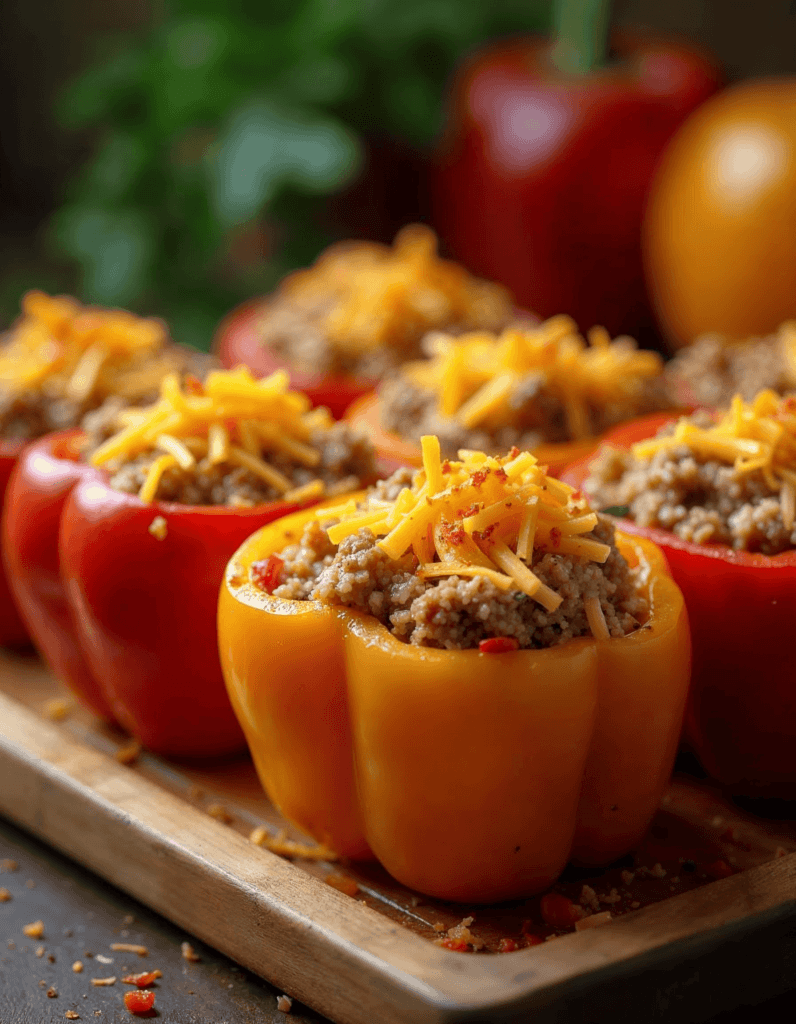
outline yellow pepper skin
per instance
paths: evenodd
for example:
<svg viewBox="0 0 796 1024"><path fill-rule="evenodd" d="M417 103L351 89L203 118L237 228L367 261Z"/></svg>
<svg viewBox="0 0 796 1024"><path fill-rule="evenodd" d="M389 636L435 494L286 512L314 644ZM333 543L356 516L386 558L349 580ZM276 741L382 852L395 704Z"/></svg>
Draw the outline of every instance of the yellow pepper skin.
<svg viewBox="0 0 796 1024"><path fill-rule="evenodd" d="M647 541L621 536L620 547L631 564L645 563L652 612L648 624L630 636L600 641L585 637L548 649L489 654L415 647L398 641L376 619L348 609L277 599L249 583L248 567L294 542L315 512L306 510L264 527L241 547L228 566L219 602L219 643L226 684L266 791L287 818L346 857L375 856L401 883L434 897L469 902L487 902L527 896L546 889L571 858L586 863L606 863L630 850L646 830L668 780L680 733L690 669L690 642L684 602L657 547Z"/></svg>

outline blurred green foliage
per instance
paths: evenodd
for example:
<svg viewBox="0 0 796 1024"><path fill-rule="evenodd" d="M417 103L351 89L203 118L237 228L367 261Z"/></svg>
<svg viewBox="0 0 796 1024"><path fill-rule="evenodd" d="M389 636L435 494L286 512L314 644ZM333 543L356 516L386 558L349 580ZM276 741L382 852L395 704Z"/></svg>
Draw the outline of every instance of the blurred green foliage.
<svg viewBox="0 0 796 1024"><path fill-rule="evenodd" d="M207 348L218 320L234 303L268 289L289 269L308 263L330 239L324 232L323 201L355 179L361 168L368 138L391 138L421 152L430 146L442 123L444 88L455 63L469 50L489 37L548 28L549 6L544 0L271 0L171 0L144 35L122 39L63 94L58 115L63 125L95 139L94 155L75 177L51 225L58 255L80 266L83 300L126 307L166 316L177 339Z"/></svg>

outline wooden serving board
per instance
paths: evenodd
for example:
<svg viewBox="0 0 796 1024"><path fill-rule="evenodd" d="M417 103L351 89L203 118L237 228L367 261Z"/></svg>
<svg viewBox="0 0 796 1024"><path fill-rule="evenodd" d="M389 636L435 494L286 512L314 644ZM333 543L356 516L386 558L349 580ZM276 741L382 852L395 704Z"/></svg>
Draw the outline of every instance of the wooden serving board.
<svg viewBox="0 0 796 1024"><path fill-rule="evenodd" d="M675 780L641 849L603 873L568 871L555 890L613 913L611 922L574 933L554 933L541 917L538 898L485 908L433 902L399 886L377 867L278 856L246 838L256 825L300 839L268 804L247 759L212 765L175 765L145 753L128 765L114 756L129 740L74 706L63 720L53 721L51 701L67 695L35 658L0 653L0 811L200 938L340 1024L440 1024L444 1022L701 1020L731 1006L755 1002L796 985L796 824L764 821L742 812L705 785L686 778ZM465 916L477 951L455 952L438 944ZM737 873L716 880L723 863ZM497 952L508 943L518 951Z"/></svg>

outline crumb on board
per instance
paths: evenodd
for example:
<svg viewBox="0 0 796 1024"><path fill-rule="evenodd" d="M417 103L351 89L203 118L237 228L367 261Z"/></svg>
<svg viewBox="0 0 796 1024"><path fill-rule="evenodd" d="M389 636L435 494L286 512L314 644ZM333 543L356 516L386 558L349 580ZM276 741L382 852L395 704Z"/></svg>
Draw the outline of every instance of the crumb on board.
<svg viewBox="0 0 796 1024"><path fill-rule="evenodd" d="M161 541L165 540L168 530L168 525L166 519L162 516L158 515L153 519L148 528L148 532L158 540Z"/></svg>
<svg viewBox="0 0 796 1024"><path fill-rule="evenodd" d="M12 940L8 940L7 944L7 948L10 950L15 950L16 948L16 943Z"/></svg>
<svg viewBox="0 0 796 1024"><path fill-rule="evenodd" d="M11 900L12 896L9 890L3 887L0 887L0 903L7 902Z"/></svg>
<svg viewBox="0 0 796 1024"><path fill-rule="evenodd" d="M58 998L58 992L56 988L51 985L47 990L46 994L48 998Z"/></svg>
<svg viewBox="0 0 796 1024"><path fill-rule="evenodd" d="M485 943L474 934L470 928L476 918L468 915L455 925L448 929L446 935L435 940L435 944L454 951L463 952L471 948L475 950L482 949Z"/></svg>
<svg viewBox="0 0 796 1024"><path fill-rule="evenodd" d="M282 994L277 997L277 1010L287 1014L291 1012L292 1008L292 1000L289 996Z"/></svg>
<svg viewBox="0 0 796 1024"><path fill-rule="evenodd" d="M206 809L206 813L213 818L227 825L231 824L234 820L232 816L224 805L220 803L211 803Z"/></svg>
<svg viewBox="0 0 796 1024"><path fill-rule="evenodd" d="M36 885L35 881L31 879L28 879L25 884L28 889L33 889L37 886Z"/></svg>
<svg viewBox="0 0 796 1024"><path fill-rule="evenodd" d="M40 920L39 920L23 926L22 930L25 935L31 938L41 939L44 935L44 923Z"/></svg>
<svg viewBox="0 0 796 1024"><path fill-rule="evenodd" d="M352 897L356 896L359 891L359 886L354 880L338 873L329 873L324 878L324 882L328 885L347 895Z"/></svg>
<svg viewBox="0 0 796 1024"><path fill-rule="evenodd" d="M99 978L91 978L91 984L96 987L110 986L115 985L117 980L116 976L109 976L111 977Z"/></svg>
<svg viewBox="0 0 796 1024"><path fill-rule="evenodd" d="M84 968L82 961L77 960L72 965L72 971L75 973L81 973Z"/></svg>
<svg viewBox="0 0 796 1024"><path fill-rule="evenodd" d="M40 946L36 949L35 954L38 958L42 958L44 955L45 951L45 947L44 946Z"/></svg>
<svg viewBox="0 0 796 1024"><path fill-rule="evenodd" d="M116 749L114 757L118 763L127 765L136 762L140 756L142 751L141 744L136 740L132 740Z"/></svg>
<svg viewBox="0 0 796 1024"><path fill-rule="evenodd" d="M142 972L135 974L130 974L123 976L121 980L125 984L135 985L139 988L146 988L158 979L162 977L162 972L158 969Z"/></svg>
<svg viewBox="0 0 796 1024"><path fill-rule="evenodd" d="M66 1019L71 1020L80 1020L80 1015L76 1012L72 1010L67 1010L64 1015Z"/></svg>
<svg viewBox="0 0 796 1024"><path fill-rule="evenodd" d="M193 962L200 962L201 958L195 951L191 944L187 941L181 942L181 955L186 961Z"/></svg>
<svg viewBox="0 0 796 1024"><path fill-rule="evenodd" d="M587 907L596 912L599 910L599 902L596 891L590 885L584 884L582 887L579 899L580 906Z"/></svg>
<svg viewBox="0 0 796 1024"><path fill-rule="evenodd" d="M111 964L114 962L113 958L107 957L101 954L97 954L95 959L100 963L107 965Z"/></svg>
<svg viewBox="0 0 796 1024"><path fill-rule="evenodd" d="M135 921L135 917L131 914L126 914L122 920L122 924L127 925L132 925Z"/></svg>
<svg viewBox="0 0 796 1024"><path fill-rule="evenodd" d="M0 869L4 871L11 872L16 872L19 868L18 864L15 860L8 858L3 858L0 862Z"/></svg>
<svg viewBox="0 0 796 1024"><path fill-rule="evenodd" d="M613 919L611 912L606 910L583 918L575 922L575 931L579 932L587 929L600 926L609 922Z"/></svg>
<svg viewBox="0 0 796 1024"><path fill-rule="evenodd" d="M62 698L52 698L45 703L44 708L44 715L49 719L53 721L61 721L67 718L72 712L74 705L69 701Z"/></svg>
<svg viewBox="0 0 796 1024"><path fill-rule="evenodd" d="M338 860L338 855L323 844L309 844L288 839L285 829L281 830L273 837L265 826L256 826L249 835L249 840L255 845L263 847L280 856L291 858L299 858L320 861L334 861Z"/></svg>
<svg viewBox="0 0 796 1024"><path fill-rule="evenodd" d="M123 943L117 943L110 943L110 949L114 951L133 953L141 957L147 956L149 951L147 947L139 944Z"/></svg>

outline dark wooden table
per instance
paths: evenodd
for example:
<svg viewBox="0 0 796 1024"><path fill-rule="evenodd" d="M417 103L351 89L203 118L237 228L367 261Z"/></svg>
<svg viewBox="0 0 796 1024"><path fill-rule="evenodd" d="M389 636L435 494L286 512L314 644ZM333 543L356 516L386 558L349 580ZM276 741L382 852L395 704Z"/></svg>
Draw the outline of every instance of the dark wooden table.
<svg viewBox="0 0 796 1024"><path fill-rule="evenodd" d="M155 1010L149 1017L177 1024L329 1024L327 1019L294 1001L288 1015L276 1008L281 992L199 942L101 879L0 818L0 889L7 889L12 898L0 903L0 1024L46 1024L72 1019L128 1024L135 1019L124 1008L123 993L132 987L121 983L123 974L158 968L163 976L157 981ZM792 1019L795 993L790 992L756 1004L704 1019L717 1024L751 1024ZM691 1020L661 1005L650 1006L648 1020ZM111 944L121 942L143 945L148 951L147 957L111 950ZM22 927L41 919L45 927L42 939L26 937ZM189 963L182 955L182 944L189 940L201 960ZM115 985L95 988L90 979L117 977ZM575 1022L564 1006L555 1020ZM72 969L78 960L84 967L79 974ZM576 1024L588 1024L579 1012ZM80 1018L66 1018L67 1011L78 1014Z"/></svg>
<svg viewBox="0 0 796 1024"><path fill-rule="evenodd" d="M152 988L156 993L155 1009L150 1018L176 1024L322 1024L327 1020L294 1001L289 1015L276 1008L281 992L199 942L104 881L0 818L0 888L9 891L11 898L0 902L0 1024L48 1024L68 1020L67 1011L78 1014L81 1023L130 1024L136 1019L124 1007L123 994L134 986L122 984L122 975L159 968L163 975ZM113 942L146 946L147 957L111 950ZM25 936L23 926L42 920L45 934L39 939ZM182 955L182 944L188 940L201 960L189 963ZM90 979L116 977L116 984L95 988ZM77 961L84 966L78 974L72 968Z"/></svg>

